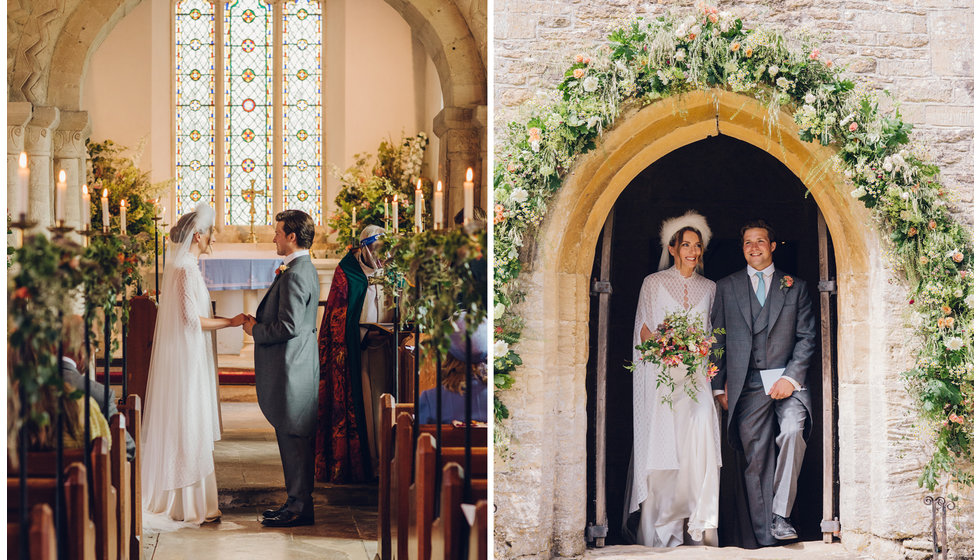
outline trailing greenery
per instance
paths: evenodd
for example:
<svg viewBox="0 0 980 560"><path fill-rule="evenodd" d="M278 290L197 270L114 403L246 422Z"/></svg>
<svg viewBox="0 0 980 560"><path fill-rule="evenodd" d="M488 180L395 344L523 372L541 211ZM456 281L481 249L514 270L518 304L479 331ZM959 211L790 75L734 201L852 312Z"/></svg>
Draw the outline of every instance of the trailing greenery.
<svg viewBox="0 0 980 560"><path fill-rule="evenodd" d="M648 104L692 91L719 88L753 97L767 107L769 133L779 135L774 125L781 111L791 114L798 126L800 139L833 146L839 151L830 163L840 176L839 188L867 206L909 283L912 321L918 337L916 366L904 374L910 394L917 400L920 418L934 434L935 451L918 482L931 490L948 480L972 485L973 435L973 269L972 234L948 212L949 192L941 183L938 168L908 139L912 126L896 111L881 111L874 91L860 89L824 56L811 38L802 37L792 46L779 32L746 28L741 20L711 7L700 7L683 17L665 16L648 22L636 17L611 32L608 44L593 55L577 54L557 87L561 98L522 122L511 122L498 146L494 182L495 387L510 388L521 359L512 346L520 341L523 322L515 305L523 297L518 280L527 261L521 248L534 236L564 178L578 157L594 149L603 129L613 124L623 108ZM495 396L496 419L506 418L508 412Z"/></svg>

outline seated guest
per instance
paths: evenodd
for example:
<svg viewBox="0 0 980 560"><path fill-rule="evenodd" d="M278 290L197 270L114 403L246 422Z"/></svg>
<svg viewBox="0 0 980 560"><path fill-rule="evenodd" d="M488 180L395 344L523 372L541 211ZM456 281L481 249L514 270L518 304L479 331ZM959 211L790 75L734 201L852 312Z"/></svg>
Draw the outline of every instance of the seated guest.
<svg viewBox="0 0 980 560"><path fill-rule="evenodd" d="M465 422L465 410L466 350L465 341L461 332L453 335L450 346L449 355L442 369L441 418L437 418L437 388L428 389L419 394L419 423L424 424L447 424L456 421ZM471 337L471 419L475 421L486 422L488 417L487 397L488 393L487 374L486 321L483 321ZM462 328L461 321L456 324Z"/></svg>
<svg viewBox="0 0 980 560"><path fill-rule="evenodd" d="M79 366L85 367L88 363L88 357L85 353L84 342L84 323L82 317L77 315L73 315L66 318L63 325L62 338L64 347L61 368L61 372L66 385L70 387L70 391L84 391L84 377L79 370ZM90 378L90 396L94 401L93 407L98 409L104 423L106 417L101 414L105 398L105 386ZM110 388L108 407L108 419L118 413L115 392ZM125 433L126 441L127 459L131 461L135 453L135 442L129 432ZM83 401L78 401L83 408Z"/></svg>
<svg viewBox="0 0 980 560"><path fill-rule="evenodd" d="M45 385L40 388L40 397L34 405L34 413L47 413L49 422L30 421L28 431L29 449L33 451L50 451L56 448L56 428L53 421L56 407L55 386ZM64 419L63 440L63 448L80 448L84 446L84 401L80 398L71 398L76 389L65 382L61 387L62 393L60 400L63 407L61 411ZM90 396L90 436L93 440L98 437L104 437L111 442L111 432L107 421L94 398Z"/></svg>

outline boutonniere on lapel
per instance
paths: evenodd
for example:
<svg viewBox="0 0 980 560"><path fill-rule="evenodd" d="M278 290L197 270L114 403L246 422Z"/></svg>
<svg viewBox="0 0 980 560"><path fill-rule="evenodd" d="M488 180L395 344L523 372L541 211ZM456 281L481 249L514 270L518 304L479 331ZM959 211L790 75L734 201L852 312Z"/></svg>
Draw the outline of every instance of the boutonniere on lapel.
<svg viewBox="0 0 980 560"><path fill-rule="evenodd" d="M790 275L786 275L781 278L780 283L780 288L784 290L790 288L794 285L794 280Z"/></svg>
<svg viewBox="0 0 980 560"><path fill-rule="evenodd" d="M286 264L282 264L277 268L275 272L276 276L278 276L283 272L287 270L288 270L288 266Z"/></svg>

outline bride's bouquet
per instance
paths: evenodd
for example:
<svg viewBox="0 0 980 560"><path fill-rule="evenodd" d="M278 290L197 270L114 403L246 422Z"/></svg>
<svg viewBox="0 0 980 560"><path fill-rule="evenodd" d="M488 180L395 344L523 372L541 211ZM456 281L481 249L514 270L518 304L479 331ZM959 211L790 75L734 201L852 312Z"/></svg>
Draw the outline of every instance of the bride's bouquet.
<svg viewBox="0 0 980 560"><path fill-rule="evenodd" d="M724 329L715 329L709 333L702 330L703 316L684 310L668 314L649 339L635 347L640 353L639 361L660 365L657 377L657 387L666 386L669 390L661 400L672 407L672 395L677 386L670 370L683 365L687 367L683 387L688 396L696 401L696 397L699 369L708 359L712 344L716 342L715 334L725 334ZM709 381L718 371L714 364L707 364L706 377ZM627 365L627 370L635 371L638 362ZM717 358L721 356L723 349L713 351Z"/></svg>

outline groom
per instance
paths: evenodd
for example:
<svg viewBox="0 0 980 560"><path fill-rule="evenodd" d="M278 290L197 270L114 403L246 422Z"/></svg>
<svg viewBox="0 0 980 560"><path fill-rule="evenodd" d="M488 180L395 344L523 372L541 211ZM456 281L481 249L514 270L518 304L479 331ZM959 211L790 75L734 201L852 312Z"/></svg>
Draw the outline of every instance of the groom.
<svg viewBox="0 0 980 560"><path fill-rule="evenodd" d="M313 524L313 434L316 418L319 365L316 331L316 321L319 296L319 280L309 252L314 236L314 225L310 216L300 210L286 210L277 214L274 241L278 254L284 257L283 263L276 272L276 278L258 307L255 317L248 317L242 327L254 338L256 391L261 410L275 430L282 462L288 499L281 507L264 511L263 526L288 527Z"/></svg>
<svg viewBox="0 0 980 560"><path fill-rule="evenodd" d="M805 385L807 370L815 347L816 327L810 299L803 281L775 269L772 256L776 247L774 230L760 219L747 224L741 229L743 254L748 267L718 281L711 316L712 327L726 329L713 347L726 350L721 358L711 359L720 370L712 381L713 392L721 406L728 411L729 442L737 449L741 449L747 463L744 478L753 531L759 546L770 546L798 536L789 518L796 497L797 481L805 450L810 424L810 397ZM765 391L761 371L769 378L778 377L769 390Z"/></svg>

